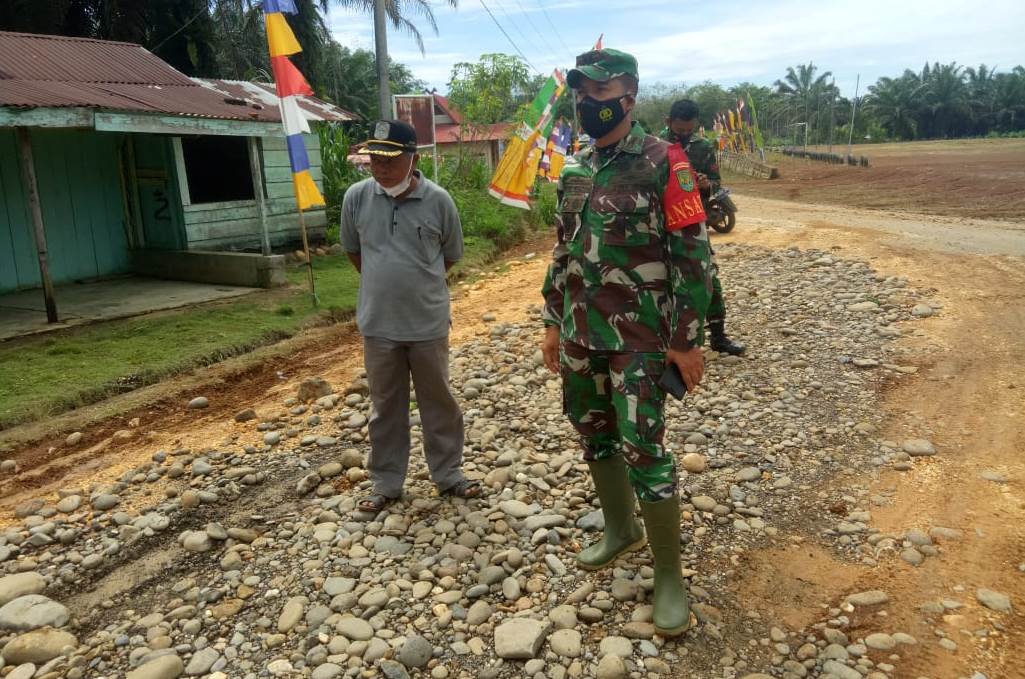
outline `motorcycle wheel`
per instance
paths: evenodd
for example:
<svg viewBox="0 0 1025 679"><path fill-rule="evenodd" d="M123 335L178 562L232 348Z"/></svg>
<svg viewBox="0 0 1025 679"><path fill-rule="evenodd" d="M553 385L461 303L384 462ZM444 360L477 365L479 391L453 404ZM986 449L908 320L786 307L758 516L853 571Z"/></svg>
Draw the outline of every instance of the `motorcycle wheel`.
<svg viewBox="0 0 1025 679"><path fill-rule="evenodd" d="M721 220L717 220L711 225L716 232L725 234L732 231L736 223L736 216L734 212L725 211Z"/></svg>

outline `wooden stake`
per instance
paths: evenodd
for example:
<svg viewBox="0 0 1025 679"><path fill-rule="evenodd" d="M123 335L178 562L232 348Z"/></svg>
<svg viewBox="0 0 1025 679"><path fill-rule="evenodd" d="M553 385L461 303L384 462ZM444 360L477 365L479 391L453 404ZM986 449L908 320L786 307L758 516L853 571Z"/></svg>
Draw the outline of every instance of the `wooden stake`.
<svg viewBox="0 0 1025 679"><path fill-rule="evenodd" d="M20 151L23 180L27 194L34 228L34 237L38 255L38 262L42 284L48 323L58 323L58 316L54 294L54 290L48 269L47 254L47 244L41 210L41 204L34 164L30 137L28 127L16 127Z"/></svg>
<svg viewBox="0 0 1025 679"><path fill-rule="evenodd" d="M266 206L264 196L263 180L258 142L256 137L248 137L248 143L249 157L251 169L251 175L254 191L254 196L258 209L261 228L262 255L267 256L271 255L271 248L269 238Z"/></svg>
<svg viewBox="0 0 1025 679"><path fill-rule="evenodd" d="M297 209L298 209L301 234L304 252L306 258L308 269L310 290L312 297L314 307L318 307L318 300L315 288L315 284L311 253L310 253L306 228L305 225L303 209L300 206L300 200L297 187L293 178L293 186Z"/></svg>
<svg viewBox="0 0 1025 679"><path fill-rule="evenodd" d="M304 220L304 212L300 207L299 211L300 225L304 251L307 262L308 268L310 290L313 300L314 307L318 307L318 300L315 288L315 281L311 255L308 242L307 233Z"/></svg>

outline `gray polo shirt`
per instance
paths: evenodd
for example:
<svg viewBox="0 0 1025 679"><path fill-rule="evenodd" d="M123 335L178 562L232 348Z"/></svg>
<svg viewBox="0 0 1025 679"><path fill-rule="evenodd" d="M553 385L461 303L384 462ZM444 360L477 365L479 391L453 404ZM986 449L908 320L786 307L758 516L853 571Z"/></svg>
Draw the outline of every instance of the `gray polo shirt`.
<svg viewBox="0 0 1025 679"><path fill-rule="evenodd" d="M343 198L340 242L347 252L361 255L362 266L357 313L357 323L362 335L406 342L434 340L448 335L450 324L450 298L446 280L445 261L456 262L463 256L463 237L457 209L451 197L445 190L418 173L418 186L404 200L398 201L388 196L371 177L350 187Z"/></svg>

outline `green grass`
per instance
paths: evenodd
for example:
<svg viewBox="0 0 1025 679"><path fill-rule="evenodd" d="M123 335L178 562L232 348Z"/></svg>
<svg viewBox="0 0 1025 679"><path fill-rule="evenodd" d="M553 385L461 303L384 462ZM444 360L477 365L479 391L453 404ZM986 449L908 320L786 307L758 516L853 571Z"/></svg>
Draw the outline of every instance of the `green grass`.
<svg viewBox="0 0 1025 679"><path fill-rule="evenodd" d="M292 336L305 325L348 319L356 303L359 276L343 256L315 258L314 265L320 307L315 309L306 288L306 268L289 271L289 278L296 285L288 290L258 293L230 302L221 302L146 316L117 320L0 344L0 429L83 406L148 384L198 366L210 364Z"/></svg>
<svg viewBox="0 0 1025 679"><path fill-rule="evenodd" d="M313 258L318 304L315 308L308 292L307 268L299 265L288 270L289 289L256 293L240 299L85 326L0 344L0 430L84 406L203 365L208 365L294 335L304 326L349 320L357 302L359 276L344 255ZM449 275L454 279L463 278L486 267L506 249L531 231L550 225L547 219L554 206L554 186L544 186L536 211L528 212L502 206L489 198L458 196L467 207L463 215L465 254Z"/></svg>
<svg viewBox="0 0 1025 679"><path fill-rule="evenodd" d="M332 255L330 256L313 258L315 285L320 308L327 310L335 310L352 311L356 306L358 294L359 276L345 255ZM304 265L290 269L288 273L289 282L304 292L308 291L308 268ZM296 309L296 313L308 312L312 311L312 307L300 305ZM298 294L309 305L309 295ZM296 306L296 301L290 303Z"/></svg>

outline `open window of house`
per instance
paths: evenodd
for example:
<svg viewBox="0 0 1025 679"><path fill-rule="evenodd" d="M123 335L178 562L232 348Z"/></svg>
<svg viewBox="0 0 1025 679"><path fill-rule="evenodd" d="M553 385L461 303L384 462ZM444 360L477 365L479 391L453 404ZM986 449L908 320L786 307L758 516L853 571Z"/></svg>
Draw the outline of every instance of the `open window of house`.
<svg viewBox="0 0 1025 679"><path fill-rule="evenodd" d="M242 201L253 201L255 197L246 136L204 135L200 136L184 136L176 139L175 147L182 187L182 201L184 205L193 205Z"/></svg>

